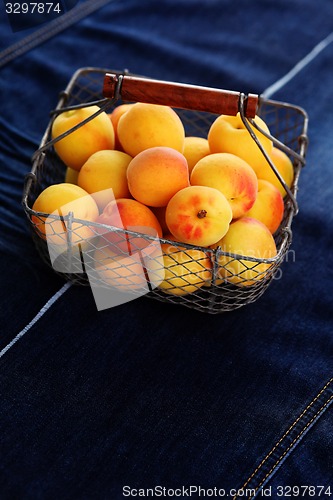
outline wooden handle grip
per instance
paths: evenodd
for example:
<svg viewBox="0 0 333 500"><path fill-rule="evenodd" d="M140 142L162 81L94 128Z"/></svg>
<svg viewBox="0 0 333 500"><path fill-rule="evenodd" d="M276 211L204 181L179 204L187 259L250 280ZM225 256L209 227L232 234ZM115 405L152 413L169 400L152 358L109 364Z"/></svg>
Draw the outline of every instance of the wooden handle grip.
<svg viewBox="0 0 333 500"><path fill-rule="evenodd" d="M142 102L156 104L167 105L171 107L209 112L217 114L225 114L234 116L238 113L241 96L241 92L230 91L206 87L149 79L135 76L106 73L104 78L103 93L103 97L113 98L118 97L125 101L136 102ZM258 103L258 95L252 94L248 94L244 100L244 113L246 117L252 118L256 115Z"/></svg>

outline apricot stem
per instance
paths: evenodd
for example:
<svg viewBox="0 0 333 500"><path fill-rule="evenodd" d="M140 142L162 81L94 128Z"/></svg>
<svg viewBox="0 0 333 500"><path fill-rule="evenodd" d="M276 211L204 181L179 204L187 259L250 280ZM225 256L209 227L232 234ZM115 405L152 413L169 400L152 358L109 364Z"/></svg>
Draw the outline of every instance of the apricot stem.
<svg viewBox="0 0 333 500"><path fill-rule="evenodd" d="M207 213L207 211L203 209L199 211L197 215L198 218L201 219L205 217L206 217Z"/></svg>

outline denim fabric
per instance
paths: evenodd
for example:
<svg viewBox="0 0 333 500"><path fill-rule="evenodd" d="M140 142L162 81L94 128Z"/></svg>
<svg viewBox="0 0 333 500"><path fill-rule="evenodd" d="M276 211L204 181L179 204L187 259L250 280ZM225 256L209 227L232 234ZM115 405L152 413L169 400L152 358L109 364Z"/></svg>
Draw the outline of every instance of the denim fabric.
<svg viewBox="0 0 333 500"><path fill-rule="evenodd" d="M303 106L309 114L309 147L306 166L301 174L298 197L300 211L293 223L293 258L282 265L282 280L275 280L257 302L230 313L215 316L144 298L98 313L89 287L71 286L64 292L63 279L44 265L35 249L20 202L25 174L30 170L30 157L36 149L60 93L77 67L90 66L123 69L161 79L260 93L287 73L333 30L333 5L331 0L301 1L161 0L117 0L0 69L1 108L0 121L0 270L1 282L0 389L0 499L122 499L124 485L134 488L198 486L240 491L237 498L262 497L262 491L280 499L278 487L307 485L333 487L332 438L333 317L332 256L333 213L331 209L333 190L332 148L333 144L333 42L326 47L305 67L272 97ZM23 38L26 32L12 33L1 4L0 50ZM302 498L313 498L309 489Z"/></svg>

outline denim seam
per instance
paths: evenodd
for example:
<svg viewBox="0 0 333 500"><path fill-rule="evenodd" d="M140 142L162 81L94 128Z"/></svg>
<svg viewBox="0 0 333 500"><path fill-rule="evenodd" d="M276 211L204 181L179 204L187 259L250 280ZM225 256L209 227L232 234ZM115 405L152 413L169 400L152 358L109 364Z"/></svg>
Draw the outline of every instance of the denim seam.
<svg viewBox="0 0 333 500"><path fill-rule="evenodd" d="M333 393L326 402L305 426L289 446L278 459L270 470L258 485L256 488L256 493L266 481L270 477L272 473L279 465L284 458L295 445L302 437L303 435L311 425L324 410L328 407L330 403L333 399ZM250 500L255 497L253 496L248 498Z"/></svg>
<svg viewBox="0 0 333 500"><path fill-rule="evenodd" d="M49 23L16 43L8 47L0 52L0 68L4 66L16 58L33 49L39 45L47 41L54 36L80 21L97 10L101 8L112 0L97 0L94 2L85 1L83 4L75 6L72 10L68 11L59 18L49 22Z"/></svg>
<svg viewBox="0 0 333 500"><path fill-rule="evenodd" d="M244 491L260 470L281 444L297 425L307 412L309 412L317 400L320 399L323 394L333 382L333 378L331 378L320 391L317 395L307 406L269 452L238 491ZM329 398L322 404L320 408L302 428L294 439L284 451L276 460L274 464L257 486L253 489L256 493L290 451L302 437L311 425L329 405L333 399L333 394L331 394ZM238 493L232 498L235 500L239 497ZM250 500L255 497L252 496L247 499ZM243 494L241 498L247 498Z"/></svg>

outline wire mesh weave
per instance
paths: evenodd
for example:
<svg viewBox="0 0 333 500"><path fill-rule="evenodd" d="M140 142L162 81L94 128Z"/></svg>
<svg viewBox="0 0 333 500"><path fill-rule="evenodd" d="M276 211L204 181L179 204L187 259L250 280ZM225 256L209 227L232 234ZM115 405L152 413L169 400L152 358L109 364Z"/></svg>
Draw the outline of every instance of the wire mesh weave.
<svg viewBox="0 0 333 500"><path fill-rule="evenodd" d="M296 208L289 198L285 198L285 209L283 221L274 236L278 255L267 260L223 253L220 248L214 249L194 246L143 234L104 226L77 219L71 214L63 218L55 216L47 219L49 235L63 238L65 249L60 256L52 257L42 228L48 215L35 211L31 208L39 194L47 187L53 184L64 182L66 167L51 147L35 157L31 170L26 179L23 196L23 204L32 232L32 237L43 260L56 271L75 284L115 288L121 292L135 296L145 295L149 298L176 304L214 314L233 310L257 300L277 275L291 243L291 226ZM306 134L307 120L306 113L299 107L270 100L261 100L258 113L268 125L271 135L298 155L292 158L294 167L294 179L291 191L296 199L299 177L305 153L307 139ZM65 91L61 95L57 108L74 105L82 105L101 99L101 90L106 69L84 68L74 74ZM193 110L176 109L184 125L186 136L207 137L208 131L217 116L211 113ZM51 119L40 145L45 145L50 138ZM82 245L82 234L88 227L90 236ZM163 258L157 250L158 245L163 251ZM237 275L234 270L233 264L237 264ZM120 100L111 106L121 104Z"/></svg>

